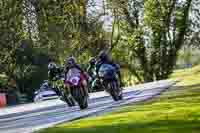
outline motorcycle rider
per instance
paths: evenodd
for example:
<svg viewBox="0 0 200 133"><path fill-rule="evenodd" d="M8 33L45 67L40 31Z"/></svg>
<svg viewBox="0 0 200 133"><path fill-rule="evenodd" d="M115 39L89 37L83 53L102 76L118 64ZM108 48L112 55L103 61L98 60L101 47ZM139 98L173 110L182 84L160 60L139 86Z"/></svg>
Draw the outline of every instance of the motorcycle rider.
<svg viewBox="0 0 200 133"><path fill-rule="evenodd" d="M120 68L119 64L114 63L111 58L111 55L106 51L101 51L98 56L98 61L96 63L96 72L97 74L102 64L109 64L113 66L116 70L120 83L120 87L124 86L123 85L122 79L121 76Z"/></svg>
<svg viewBox="0 0 200 133"><path fill-rule="evenodd" d="M55 81L57 79L61 72L60 68L57 66L55 62L50 62L48 65L48 79L51 81Z"/></svg>
<svg viewBox="0 0 200 133"><path fill-rule="evenodd" d="M67 75L70 70L71 69L76 68L81 75L81 83L87 95L88 95L87 83L88 77L85 71L82 69L81 68L76 62L75 58L74 57L70 57L66 59L65 66L65 71L64 69L65 75L65 80L67 80L68 76L67 78ZM70 93L70 87L68 83L66 82L68 81L65 81L65 87Z"/></svg>
<svg viewBox="0 0 200 133"><path fill-rule="evenodd" d="M89 77L90 91L94 92L92 91L100 91L104 89L102 88L101 90L100 85L100 83L98 79L96 79L97 74L96 73L96 58L94 57L89 60L89 65L87 69L87 73L89 74L90 78ZM93 82L94 81L96 82Z"/></svg>
<svg viewBox="0 0 200 133"><path fill-rule="evenodd" d="M61 74L62 70L58 67L56 63L52 61L50 61L48 65L48 85L52 87L51 88L55 91L57 95L60 95L60 92L55 88L54 84L59 78Z"/></svg>

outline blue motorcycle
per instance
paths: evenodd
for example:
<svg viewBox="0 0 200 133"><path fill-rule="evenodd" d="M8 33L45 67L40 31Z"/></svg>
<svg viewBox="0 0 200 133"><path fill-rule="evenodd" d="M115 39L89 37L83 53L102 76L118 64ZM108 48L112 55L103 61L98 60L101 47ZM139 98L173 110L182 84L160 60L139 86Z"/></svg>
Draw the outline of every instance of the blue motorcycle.
<svg viewBox="0 0 200 133"><path fill-rule="evenodd" d="M121 89L120 84L116 68L113 66L109 64L102 64L98 72L98 74L101 84L105 91L109 93L112 97L114 101L118 101L123 99L122 91L122 87Z"/></svg>

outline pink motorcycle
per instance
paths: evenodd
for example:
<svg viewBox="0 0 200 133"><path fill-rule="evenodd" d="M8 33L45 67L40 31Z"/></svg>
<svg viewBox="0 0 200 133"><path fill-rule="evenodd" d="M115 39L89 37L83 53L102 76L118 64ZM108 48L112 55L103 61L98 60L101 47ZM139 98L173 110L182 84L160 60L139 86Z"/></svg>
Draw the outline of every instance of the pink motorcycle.
<svg viewBox="0 0 200 133"><path fill-rule="evenodd" d="M70 94L73 98L78 104L81 110L82 109L86 109L88 106L88 91L85 89L88 89L85 84L87 84L87 81L83 73L81 73L78 69L74 68L70 70L69 71L66 75L65 84L65 85L69 90Z"/></svg>

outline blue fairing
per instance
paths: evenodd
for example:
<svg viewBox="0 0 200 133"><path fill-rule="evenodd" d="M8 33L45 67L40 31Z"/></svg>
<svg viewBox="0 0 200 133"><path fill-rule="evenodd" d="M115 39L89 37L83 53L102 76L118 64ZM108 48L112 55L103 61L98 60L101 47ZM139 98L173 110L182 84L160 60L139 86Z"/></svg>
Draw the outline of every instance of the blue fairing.
<svg viewBox="0 0 200 133"><path fill-rule="evenodd" d="M115 78L116 74L116 68L113 66L109 64L102 64L99 70L99 76L104 78L107 79L111 79Z"/></svg>

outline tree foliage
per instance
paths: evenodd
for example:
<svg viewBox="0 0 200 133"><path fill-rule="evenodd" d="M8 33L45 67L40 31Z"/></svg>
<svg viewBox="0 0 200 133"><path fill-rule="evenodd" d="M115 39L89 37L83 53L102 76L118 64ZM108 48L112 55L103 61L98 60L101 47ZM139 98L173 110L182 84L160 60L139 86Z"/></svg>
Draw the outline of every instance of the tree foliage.
<svg viewBox="0 0 200 133"><path fill-rule="evenodd" d="M128 48L120 51L121 53L125 51L130 60L125 65L132 70L133 74L137 77L140 82L146 82L156 80L166 79L171 74L176 63L178 53L184 44L187 32L190 27L189 15L191 15L191 9L192 5L195 0L180 1L176 0L150 0L142 1L144 0L131 1L121 0L117 1L113 0L109 0L110 4L115 5L113 7L118 9L120 17L122 18L120 23L122 35L122 38L119 44L116 48L117 50L121 47L126 47Z"/></svg>
<svg viewBox="0 0 200 133"><path fill-rule="evenodd" d="M4 0L0 1L0 50L1 48L0 56L1 72L5 72L8 75L12 75L13 72L16 66L16 58L15 60L16 53L16 49L20 46L20 42L23 38L23 33L22 26L23 28L22 21L21 21L23 17L22 12L22 0L17 1L11 0Z"/></svg>

